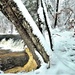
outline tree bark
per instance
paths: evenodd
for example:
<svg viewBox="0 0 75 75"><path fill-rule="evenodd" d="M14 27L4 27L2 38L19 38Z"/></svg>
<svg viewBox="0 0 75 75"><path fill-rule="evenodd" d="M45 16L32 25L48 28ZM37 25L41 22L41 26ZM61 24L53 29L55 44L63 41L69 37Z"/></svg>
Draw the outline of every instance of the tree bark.
<svg viewBox="0 0 75 75"><path fill-rule="evenodd" d="M26 63L27 65L27 63L29 59L29 57L27 53L23 51L24 52L12 52L8 50L0 50L0 70L5 71L12 68L20 66L23 67Z"/></svg>
<svg viewBox="0 0 75 75"><path fill-rule="evenodd" d="M1 3L3 4L2 9L3 10L1 10L6 17L13 23L21 36L24 41L27 45L31 51L33 55L35 60L38 60L38 58L35 53L33 49L34 49L33 44L32 46L32 42L27 32L22 25L23 18L19 19L18 17L21 17L20 14L23 14L19 11L17 11L17 7L15 3L11 0L12 1L6 0L2 0ZM40 63L38 62L37 62L38 64ZM6 8L3 8L4 7ZM18 16L18 14L19 14L19 15Z"/></svg>
<svg viewBox="0 0 75 75"><path fill-rule="evenodd" d="M55 28L57 24L58 16L57 14L59 5L59 0L57 0L56 9L56 14L55 19L54 28Z"/></svg>
<svg viewBox="0 0 75 75"><path fill-rule="evenodd" d="M0 9L5 16L13 23L21 36L24 41L25 42L32 53L35 60L38 60L38 57L36 55L34 50L36 49L40 54L43 58L46 63L48 63L49 59L49 57L45 51L44 47L42 46L38 38L34 35L32 31L33 31L31 27L30 26L30 25L23 16L21 12L18 8L16 4L13 0L0 0ZM39 62L36 63L39 64Z"/></svg>
<svg viewBox="0 0 75 75"><path fill-rule="evenodd" d="M51 35L51 34L48 23L47 18L46 10L45 9L43 1L41 0L41 4L43 8L43 13L45 21L45 23L47 30L49 36L49 40L52 51L54 51L53 48L52 40Z"/></svg>

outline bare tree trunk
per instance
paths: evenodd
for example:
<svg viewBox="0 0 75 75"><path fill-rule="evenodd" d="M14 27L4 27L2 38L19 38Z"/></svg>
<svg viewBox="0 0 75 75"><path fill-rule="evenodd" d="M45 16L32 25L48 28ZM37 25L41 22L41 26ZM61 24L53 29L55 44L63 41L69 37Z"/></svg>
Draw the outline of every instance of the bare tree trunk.
<svg viewBox="0 0 75 75"><path fill-rule="evenodd" d="M57 0L56 10L56 14L55 18L54 29L56 27L57 23L58 16L57 15L59 3L59 0Z"/></svg>
<svg viewBox="0 0 75 75"><path fill-rule="evenodd" d="M34 50L36 49L40 54L43 58L46 63L48 63L49 59L49 57L45 51L44 47L42 46L39 40L39 38L38 38L34 35L32 31L33 31L31 27L30 26L30 25L23 16L19 9L18 8L16 4L13 0L0 0L0 9L5 16L13 23L21 36L24 41L25 42L32 53L35 60L38 60L38 57L36 55ZM39 62L36 63L39 64Z"/></svg>
<svg viewBox="0 0 75 75"><path fill-rule="evenodd" d="M44 2L43 4L42 0L41 1L41 4L43 8L43 11L45 22L48 33L50 42L50 45L53 52L53 46L52 41L51 34L48 24L46 11L44 6Z"/></svg>

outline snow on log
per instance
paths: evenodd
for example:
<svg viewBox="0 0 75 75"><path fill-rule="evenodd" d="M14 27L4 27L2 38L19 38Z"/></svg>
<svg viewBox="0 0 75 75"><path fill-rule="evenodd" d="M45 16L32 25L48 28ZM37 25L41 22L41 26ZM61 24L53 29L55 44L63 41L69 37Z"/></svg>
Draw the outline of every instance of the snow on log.
<svg viewBox="0 0 75 75"><path fill-rule="evenodd" d="M31 16L26 8L21 1L22 0L17 1L19 0L14 0L15 4L16 3L23 15L30 25L33 31L34 35L36 35L40 40L41 45L42 44L46 51L47 49L47 51L50 50L49 46L45 39L41 33L39 29Z"/></svg>
<svg viewBox="0 0 75 75"><path fill-rule="evenodd" d="M27 45L29 49L30 49L33 54L33 57L37 60L38 59L35 54L34 50L36 49L40 54L46 63L50 62L49 61L49 57L46 52L46 51L50 51L50 48L45 39L39 30L37 26L33 20L25 7L21 1L22 0L17 1L19 0L13 0L15 1L11 0L0 0L0 9L5 16L13 23L21 36L24 41ZM38 62L37 62L38 64L40 63Z"/></svg>

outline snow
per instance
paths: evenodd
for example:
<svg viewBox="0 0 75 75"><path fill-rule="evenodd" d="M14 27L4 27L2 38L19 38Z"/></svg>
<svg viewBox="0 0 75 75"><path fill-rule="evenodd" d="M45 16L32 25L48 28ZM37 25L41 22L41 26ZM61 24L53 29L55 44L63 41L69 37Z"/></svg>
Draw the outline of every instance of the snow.
<svg viewBox="0 0 75 75"><path fill-rule="evenodd" d="M42 0L43 5L46 17L49 29L51 30L49 31L52 31L51 27L51 23L52 23L49 19L46 6L45 7L45 3L44 0Z"/></svg>
<svg viewBox="0 0 75 75"><path fill-rule="evenodd" d="M10 38L11 39L7 40L5 39L6 38L2 39L0 43L0 47L3 49L8 50L8 49L14 51L23 51L25 47L24 48L24 44L23 40L16 40L16 41Z"/></svg>
<svg viewBox="0 0 75 75"><path fill-rule="evenodd" d="M75 71L75 62L74 63L75 60L75 56L72 55L75 55L75 51L71 50L74 48L75 50L75 44L74 46L75 42L75 38L73 36L73 31L65 31L61 32L57 29L53 29L53 33L54 31L53 35L52 39L53 37L54 50L55 50L52 54L51 61L50 59L51 68L49 69L45 68L47 67L47 64L44 63L42 59L42 61L41 67L38 69L34 71L28 72L29 73L22 72L15 74L11 74L12 75L51 75L49 74L56 75L74 75ZM9 43L13 40L11 39L9 39L8 43L11 44ZM1 74L2 75L4 75L3 71ZM0 43L0 47L2 42L2 40ZM39 56L41 61L42 58ZM47 32L46 35L47 36L48 36ZM18 46L20 46L19 43ZM9 74L7 74L7 75L11 75ZM73 60L74 60L74 61L70 61Z"/></svg>
<svg viewBox="0 0 75 75"><path fill-rule="evenodd" d="M42 22L44 22L43 10L44 9L40 6L42 5L40 4L38 9L38 13Z"/></svg>
<svg viewBox="0 0 75 75"><path fill-rule="evenodd" d="M32 28L33 30L34 35L36 35L40 40L40 41L45 49L50 56L51 50L48 43L47 43L45 39L38 28L36 24L29 13L25 6L23 4L21 0L17 1L19 0L14 0L14 1L17 5L20 10L24 16L25 18L28 22Z"/></svg>
<svg viewBox="0 0 75 75"><path fill-rule="evenodd" d="M51 65L49 69L47 69L48 64L47 66L46 62L45 64L39 54L36 52L36 53L39 57L40 61L41 59L41 63L42 63L40 68L36 70L26 73L25 72L21 72L14 74L12 74L8 73L10 74L5 74L1 71L0 70L1 75L75 75L75 38L73 36L74 32L72 31L64 31L60 32L60 30L58 28L54 29L52 29L52 33L53 45L54 52L51 52L51 50L49 46L49 43L48 34L49 33L45 32L45 38L43 36L38 29L35 23L31 17L27 10L24 6L20 0L19 1L17 0L13 0L15 1L22 12L26 19L30 24L34 31L33 31L35 35L37 35L39 39L40 37L40 42L42 42L42 44L45 48L47 51L47 52L50 56L50 65ZM4 38L0 43L0 47L4 48L5 49L11 49L13 51L22 51L24 48L24 44L22 40L16 41L14 43L13 39L9 39L7 42ZM46 38L46 41L45 39ZM20 49L22 50L19 50Z"/></svg>
<svg viewBox="0 0 75 75"><path fill-rule="evenodd" d="M62 8L62 4L64 1L65 0L60 0L62 1L59 0L59 10L58 9L59 13Z"/></svg>
<svg viewBox="0 0 75 75"><path fill-rule="evenodd" d="M74 62L72 63L72 60L74 59L75 56L74 55L75 53L73 49L75 49L75 46L74 45L75 45L75 41L74 40L75 40L75 38L73 37L73 31L71 32L71 31L70 32L68 31L61 32L54 35L54 37L53 37L54 38L53 41L57 42L57 43L53 43L54 44L54 49L56 54L59 55L58 57L60 57L61 60L66 65L66 64L69 64L67 66L70 67L73 70L75 71L75 63ZM71 57L70 55L73 55L73 57ZM55 36L57 36L56 38ZM57 39L59 39L58 41ZM54 37L55 37L55 38ZM62 55L62 56L61 55ZM61 56L61 57L60 56ZM63 60L63 61L62 60Z"/></svg>

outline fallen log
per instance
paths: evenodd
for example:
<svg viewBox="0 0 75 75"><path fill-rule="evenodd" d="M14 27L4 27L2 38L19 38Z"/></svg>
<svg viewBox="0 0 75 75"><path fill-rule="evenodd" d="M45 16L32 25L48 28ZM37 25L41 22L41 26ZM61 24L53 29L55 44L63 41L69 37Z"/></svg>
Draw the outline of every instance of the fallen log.
<svg viewBox="0 0 75 75"><path fill-rule="evenodd" d="M28 72L36 69L41 66L39 65L41 64L37 64L36 60L34 59L32 54L28 48L26 48L25 51L28 55L29 57L29 59L27 63L22 67L21 66L15 67L11 69L4 71L6 73L12 73L23 72L21 71L25 72ZM39 63L41 62L37 60Z"/></svg>
<svg viewBox="0 0 75 75"><path fill-rule="evenodd" d="M6 73L13 73L22 72L23 71L28 72L32 70L34 70L40 67L40 62L41 61L37 60L34 59L32 54L28 48L27 47L24 51L20 52L12 52L9 50L0 50L0 70L4 71ZM39 64L36 63L39 62Z"/></svg>
<svg viewBox="0 0 75 75"><path fill-rule="evenodd" d="M11 51L12 50L8 50L0 49L0 55L7 54L5 53L10 53Z"/></svg>
<svg viewBox="0 0 75 75"><path fill-rule="evenodd" d="M21 66L22 67L28 62L29 58L28 54L25 52L12 52L8 50L0 50L0 70L5 71L14 67Z"/></svg>

